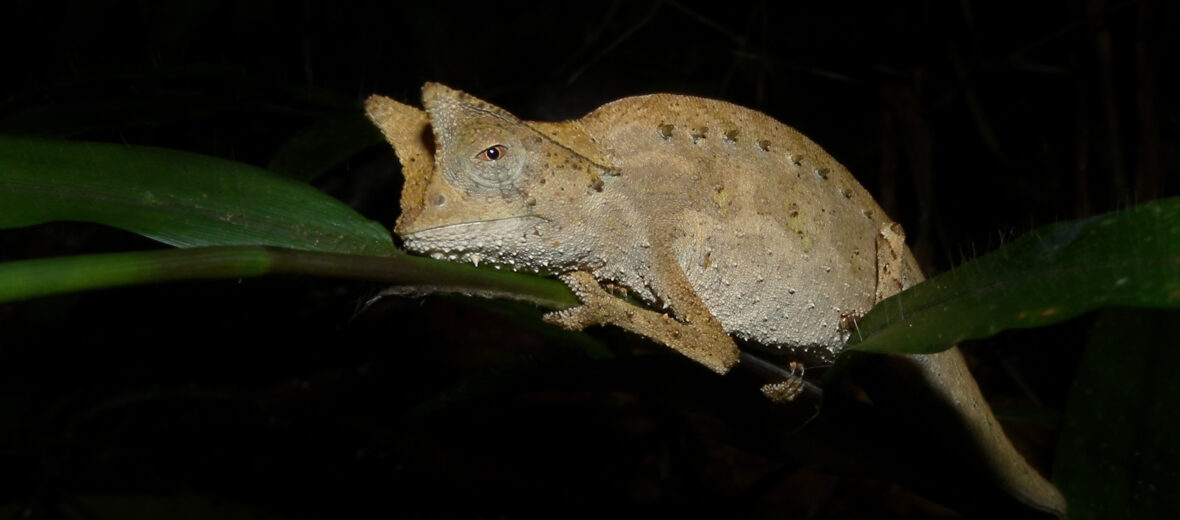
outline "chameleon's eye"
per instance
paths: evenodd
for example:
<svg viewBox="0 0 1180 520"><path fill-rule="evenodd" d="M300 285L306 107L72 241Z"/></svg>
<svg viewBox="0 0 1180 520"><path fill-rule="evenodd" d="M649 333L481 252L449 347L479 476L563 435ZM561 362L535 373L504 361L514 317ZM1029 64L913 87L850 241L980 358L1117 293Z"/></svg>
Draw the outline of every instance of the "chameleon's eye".
<svg viewBox="0 0 1180 520"><path fill-rule="evenodd" d="M477 156L478 159L485 161L496 161L502 158L506 151L506 147L502 145L495 145L480 152Z"/></svg>
<svg viewBox="0 0 1180 520"><path fill-rule="evenodd" d="M524 164L528 155L518 136L508 129L493 125L465 128L457 147L449 148L445 141L437 153L442 153L437 163L442 166L442 174L467 190L485 190L499 192L515 187L521 180Z"/></svg>

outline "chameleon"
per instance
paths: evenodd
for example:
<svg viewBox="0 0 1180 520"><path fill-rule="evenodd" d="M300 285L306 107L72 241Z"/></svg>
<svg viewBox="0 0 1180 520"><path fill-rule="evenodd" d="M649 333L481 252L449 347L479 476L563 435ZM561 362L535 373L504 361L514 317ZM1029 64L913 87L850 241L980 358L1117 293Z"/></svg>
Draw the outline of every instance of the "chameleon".
<svg viewBox="0 0 1180 520"><path fill-rule="evenodd" d="M924 279L900 229L846 169L811 139L765 114L719 100L669 94L628 97L605 104L579 119L559 122L523 121L502 108L436 82L422 88L423 110L375 94L365 101L366 113L396 151L405 181L394 231L410 251L446 260L489 265L556 276L576 294L581 305L545 315L546 321L574 331L594 325L615 325L664 345L721 375L741 360L737 340L812 363L831 363L842 351L856 319L879 301ZM1018 454L988 407L956 347L941 353L909 357L931 391L953 404L1008 493L1035 509L1063 518L1067 507L1060 493ZM787 381L763 391L788 401L798 393L799 386ZM613 295L606 287L622 287L651 308L641 308Z"/></svg>

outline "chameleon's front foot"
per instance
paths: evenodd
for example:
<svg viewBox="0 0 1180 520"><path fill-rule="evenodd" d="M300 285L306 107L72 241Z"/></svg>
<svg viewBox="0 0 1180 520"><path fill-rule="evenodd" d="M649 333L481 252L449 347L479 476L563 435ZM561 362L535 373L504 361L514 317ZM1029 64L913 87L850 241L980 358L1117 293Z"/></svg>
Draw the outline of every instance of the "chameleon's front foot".
<svg viewBox="0 0 1180 520"><path fill-rule="evenodd" d="M579 306L546 314L544 320L572 331L578 331L593 325L614 325L646 337L671 348L722 375L738 362L739 352L737 346L715 319L707 313L687 311L683 322L671 316L632 305L608 293L589 272L576 271L560 275L560 279L567 284L581 302ZM679 302L670 296L672 311L685 308L704 307L702 302Z"/></svg>
<svg viewBox="0 0 1180 520"><path fill-rule="evenodd" d="M626 316L629 305L608 294L590 273L582 271L575 271L558 276L572 291L582 304L578 306L545 314L542 318L547 322L572 331L580 331L590 326L616 323Z"/></svg>

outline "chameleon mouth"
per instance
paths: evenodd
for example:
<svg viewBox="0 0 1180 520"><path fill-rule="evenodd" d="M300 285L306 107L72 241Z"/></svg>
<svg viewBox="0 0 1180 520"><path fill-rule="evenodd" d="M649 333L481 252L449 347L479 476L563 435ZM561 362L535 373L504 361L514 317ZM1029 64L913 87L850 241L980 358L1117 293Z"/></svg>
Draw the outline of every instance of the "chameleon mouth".
<svg viewBox="0 0 1180 520"><path fill-rule="evenodd" d="M401 233L403 239L408 241L420 236L428 236L432 234L445 233L462 230L471 227L476 227L489 232L493 231L504 226L506 222L534 221L538 224L550 221L548 219L534 215L522 215L520 216L515 216L484 220L469 221L447 224L443 224Z"/></svg>
<svg viewBox="0 0 1180 520"><path fill-rule="evenodd" d="M528 215L521 216L448 224L413 231L402 235L406 248L412 251L450 260L470 261L475 258L495 258L503 256L515 256L513 252L537 243L542 234L539 227L550 220L538 216Z"/></svg>

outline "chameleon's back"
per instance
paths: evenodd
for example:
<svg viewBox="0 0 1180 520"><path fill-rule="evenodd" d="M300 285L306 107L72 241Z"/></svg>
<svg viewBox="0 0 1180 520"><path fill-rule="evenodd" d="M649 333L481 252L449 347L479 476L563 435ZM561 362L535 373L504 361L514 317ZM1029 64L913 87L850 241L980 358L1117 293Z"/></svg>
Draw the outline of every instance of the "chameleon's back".
<svg viewBox="0 0 1180 520"><path fill-rule="evenodd" d="M846 340L846 331L840 325L842 314L867 311L873 305L876 280L875 237L885 217L872 198L841 165L805 136L763 114L728 103L695 97L660 94L622 99L605 105L581 120L587 132L608 152L622 173L621 183L636 191L631 196L664 226L652 228L653 239L672 244L694 289L731 334L762 344L793 348L796 354L829 361Z"/></svg>

